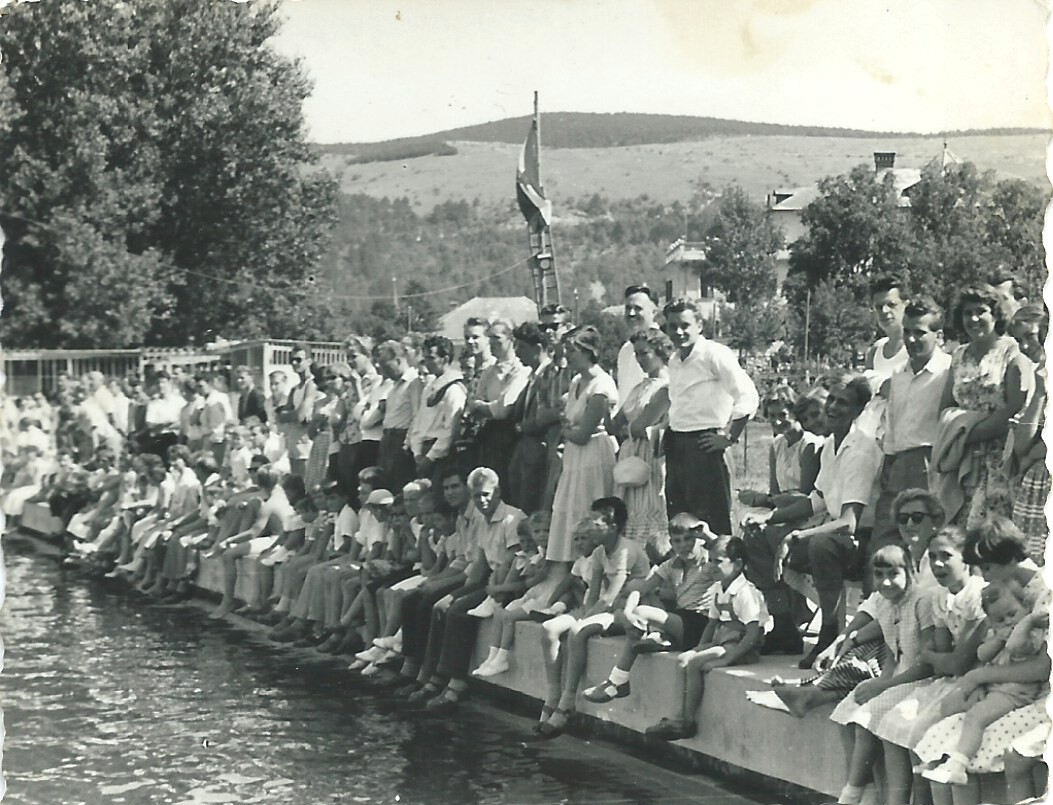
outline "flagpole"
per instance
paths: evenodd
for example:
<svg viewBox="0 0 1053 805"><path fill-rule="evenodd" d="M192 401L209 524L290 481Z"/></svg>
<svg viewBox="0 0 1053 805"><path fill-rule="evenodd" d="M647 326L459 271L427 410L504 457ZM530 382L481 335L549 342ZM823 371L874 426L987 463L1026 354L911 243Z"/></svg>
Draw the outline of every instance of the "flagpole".
<svg viewBox="0 0 1053 805"><path fill-rule="evenodd" d="M541 142L540 127L539 104L539 93L535 89L534 94L534 125L537 132L537 155L539 191L543 192L543 183L541 177Z"/></svg>

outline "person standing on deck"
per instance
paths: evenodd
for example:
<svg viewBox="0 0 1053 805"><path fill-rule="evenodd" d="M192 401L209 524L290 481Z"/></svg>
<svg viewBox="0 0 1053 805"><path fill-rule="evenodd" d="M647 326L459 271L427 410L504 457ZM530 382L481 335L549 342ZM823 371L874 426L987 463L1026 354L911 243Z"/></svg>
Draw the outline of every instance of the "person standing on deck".
<svg viewBox="0 0 1053 805"><path fill-rule="evenodd" d="M623 406L634 388L646 377L637 360L631 336L652 328L657 328L656 319L658 298L654 291L646 284L630 284L624 291L624 317L630 331L626 341L619 349L616 368L616 379L619 396L619 407Z"/></svg>
<svg viewBox="0 0 1053 805"><path fill-rule="evenodd" d="M668 364L670 408L665 452L667 464L666 493L670 516L687 511L704 520L716 534L731 534L731 499L729 474L723 452L736 443L748 420L758 409L759 397L753 382L739 364L732 350L701 335L702 316L693 299L674 299L664 307L667 332L677 350Z"/></svg>

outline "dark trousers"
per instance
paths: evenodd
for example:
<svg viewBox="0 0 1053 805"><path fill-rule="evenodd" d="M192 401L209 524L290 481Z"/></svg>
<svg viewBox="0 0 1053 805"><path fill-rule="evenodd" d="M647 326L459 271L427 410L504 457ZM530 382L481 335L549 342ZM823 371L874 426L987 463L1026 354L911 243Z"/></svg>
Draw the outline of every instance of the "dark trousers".
<svg viewBox="0 0 1053 805"><path fill-rule="evenodd" d="M337 479L342 494L352 501L352 507L357 510L361 508L361 503L358 499L358 474L367 467L376 466L379 447L379 442L374 440L368 441L364 440L353 444L342 444L337 455Z"/></svg>
<svg viewBox="0 0 1053 805"><path fill-rule="evenodd" d="M548 460L548 449L544 442L532 436L524 436L520 439L513 452L509 462L507 485L502 486L503 497L510 504L529 514L539 511L543 505L547 480Z"/></svg>
<svg viewBox="0 0 1053 805"><path fill-rule="evenodd" d="M424 594L419 590L410 591L402 600L401 605L404 654L419 664L424 661L428 643L432 611L436 602L445 596L463 585L463 577L458 577L430 592Z"/></svg>
<svg viewBox="0 0 1053 805"><path fill-rule="evenodd" d="M416 471L415 464L412 456L405 446L407 431L403 429L384 429L379 445L377 464L385 473L389 489L396 493L401 492L402 487L414 479Z"/></svg>
<svg viewBox="0 0 1053 805"><path fill-rule="evenodd" d="M483 424L477 436L478 455L477 453L478 466L487 467L495 471L498 475L503 490L509 484L509 465L519 437L512 420L489 420Z"/></svg>
<svg viewBox="0 0 1053 805"><path fill-rule="evenodd" d="M710 431L677 432L670 430L666 432L666 488L667 506L670 517L682 512L689 512L707 522L711 529L718 534L731 534L731 506L730 477L724 461L724 451L705 452L698 444L699 436Z"/></svg>
<svg viewBox="0 0 1053 805"><path fill-rule="evenodd" d="M474 603L469 603L466 608L469 609L482 602L485 597L485 590L480 591L474 588L467 588L462 585L450 593L455 598L447 611L432 607L429 626L427 644L418 678L426 679L440 672L440 661L444 653L447 638L448 616L455 608L459 608L461 600L465 598L474 599ZM474 632L468 647L468 655L464 661L467 666L471 652L474 647ZM458 636L463 637L463 628ZM461 678L467 675L466 669ZM460 655L450 655L455 658Z"/></svg>
<svg viewBox="0 0 1053 805"><path fill-rule="evenodd" d="M438 674L449 679L463 680L467 678L477 638L479 619L467 614L469 610L481 604L487 595L484 588L457 597L446 613L445 628L437 670Z"/></svg>
<svg viewBox="0 0 1053 805"><path fill-rule="evenodd" d="M819 594L836 592L840 594L846 576L856 564L859 549L854 539L846 535L817 535L798 540L790 549L787 565L796 571L810 575ZM783 537L794 529L794 525L781 524L753 532L745 538L747 553L746 576L764 595L770 613L774 616L790 612L790 597L787 585L774 577L775 557Z"/></svg>

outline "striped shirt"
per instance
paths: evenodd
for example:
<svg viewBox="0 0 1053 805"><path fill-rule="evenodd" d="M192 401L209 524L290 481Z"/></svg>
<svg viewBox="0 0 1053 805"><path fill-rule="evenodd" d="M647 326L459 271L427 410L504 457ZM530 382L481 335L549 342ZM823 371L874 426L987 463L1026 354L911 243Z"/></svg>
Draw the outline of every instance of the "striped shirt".
<svg viewBox="0 0 1053 805"><path fill-rule="evenodd" d="M676 592L675 609L709 613L713 598L713 585L720 581L720 574L715 563L709 563L707 552L700 541L696 541L695 547L690 558L685 560L677 556L672 557L653 569L651 575L669 583Z"/></svg>

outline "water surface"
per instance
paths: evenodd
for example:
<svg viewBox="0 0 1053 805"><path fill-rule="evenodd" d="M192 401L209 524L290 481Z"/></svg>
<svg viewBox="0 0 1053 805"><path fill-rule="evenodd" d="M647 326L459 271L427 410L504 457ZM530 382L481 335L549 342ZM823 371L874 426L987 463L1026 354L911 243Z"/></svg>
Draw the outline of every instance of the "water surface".
<svg viewBox="0 0 1053 805"><path fill-rule="evenodd" d="M401 709L385 695L362 686L336 661L319 661L314 653L276 649L256 634L210 621L199 607L152 607L57 567L53 560L34 554L23 542L5 540L8 597L0 622L7 655L0 687L7 734L3 762L8 784L7 802L23 805L73 805L101 803L282 803L396 803L408 805L505 805L559 803L595 805L704 803L708 805L746 805L753 801L706 777L661 769L606 746L565 736L552 742L531 743L530 721L472 702L455 715L443 719Z"/></svg>

